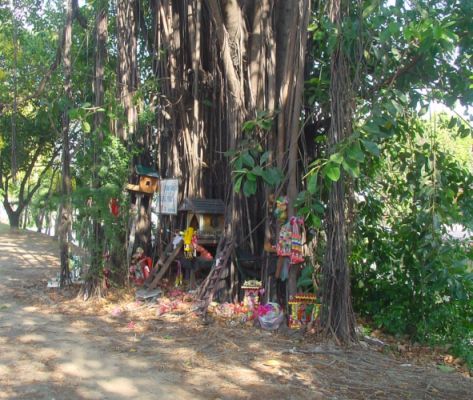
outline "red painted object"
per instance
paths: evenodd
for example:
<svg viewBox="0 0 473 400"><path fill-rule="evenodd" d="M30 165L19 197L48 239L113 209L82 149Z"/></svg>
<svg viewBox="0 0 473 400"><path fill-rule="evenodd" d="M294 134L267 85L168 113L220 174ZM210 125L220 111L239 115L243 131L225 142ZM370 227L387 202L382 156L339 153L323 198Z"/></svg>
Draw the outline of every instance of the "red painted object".
<svg viewBox="0 0 473 400"><path fill-rule="evenodd" d="M136 264L131 265L129 271L130 273L129 278L138 286L143 286L144 282L149 276L151 270L152 264L152 258L144 256L136 261Z"/></svg>
<svg viewBox="0 0 473 400"><path fill-rule="evenodd" d="M112 198L109 203L109 207L110 211L113 216L118 217L119 215L119 209L120 209L118 201L116 198Z"/></svg>

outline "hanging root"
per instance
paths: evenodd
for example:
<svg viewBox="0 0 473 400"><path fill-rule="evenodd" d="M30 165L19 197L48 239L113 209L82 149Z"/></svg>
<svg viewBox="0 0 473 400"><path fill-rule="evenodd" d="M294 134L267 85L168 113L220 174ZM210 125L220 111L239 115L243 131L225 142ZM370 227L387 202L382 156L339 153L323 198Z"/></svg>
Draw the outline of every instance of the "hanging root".
<svg viewBox="0 0 473 400"><path fill-rule="evenodd" d="M356 341L355 326L355 319L351 303L350 278L348 260L347 227L346 216L347 203L346 194L346 183L342 173L340 179L331 186L326 217L327 227L327 244L323 269L323 299L324 305L321 316L325 334L332 337L341 344L349 344ZM343 39L339 36L337 45L333 52L331 62L331 82L330 87L331 109L331 124L328 138L331 151L335 149L337 145L351 134L353 113L352 88L348 63L343 48ZM341 9L341 0L331 0L329 6L329 16L332 22L341 28L343 17Z"/></svg>

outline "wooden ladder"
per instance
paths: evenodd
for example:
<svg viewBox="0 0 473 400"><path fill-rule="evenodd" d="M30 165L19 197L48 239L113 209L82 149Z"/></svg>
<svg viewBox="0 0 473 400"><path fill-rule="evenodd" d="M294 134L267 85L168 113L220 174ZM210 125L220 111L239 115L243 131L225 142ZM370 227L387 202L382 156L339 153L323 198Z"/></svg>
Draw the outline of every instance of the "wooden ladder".
<svg viewBox="0 0 473 400"><path fill-rule="evenodd" d="M209 304L210 304L217 289L223 273L228 267L228 263L232 255L234 244L233 240L225 238L222 238L218 247L221 249L217 251L214 263L208 275L199 288L197 292L197 299L201 301L199 309L205 317Z"/></svg>
<svg viewBox="0 0 473 400"><path fill-rule="evenodd" d="M183 245L183 241L180 241L173 250L172 242L169 243L155 265L150 275L146 281L145 285L148 289L152 289L156 288L159 282L163 277L168 270L172 263L174 261L181 250Z"/></svg>

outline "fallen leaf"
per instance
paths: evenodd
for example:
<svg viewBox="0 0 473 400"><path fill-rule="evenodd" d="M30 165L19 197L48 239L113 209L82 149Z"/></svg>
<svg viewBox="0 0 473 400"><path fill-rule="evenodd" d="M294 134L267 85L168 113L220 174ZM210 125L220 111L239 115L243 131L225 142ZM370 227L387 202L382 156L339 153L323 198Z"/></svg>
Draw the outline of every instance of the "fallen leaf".
<svg viewBox="0 0 473 400"><path fill-rule="evenodd" d="M402 353L407 351L408 350L408 346L406 345L398 344L397 346L397 350Z"/></svg>
<svg viewBox="0 0 473 400"><path fill-rule="evenodd" d="M456 358L453 360L453 364L458 365L463 365L465 362L462 358L458 357L460 358Z"/></svg>
<svg viewBox="0 0 473 400"><path fill-rule="evenodd" d="M272 359L268 360L264 362L263 361L263 365L269 366L276 367L280 366L280 362L277 360Z"/></svg>
<svg viewBox="0 0 473 400"><path fill-rule="evenodd" d="M452 364L454 360L454 357L451 355L446 355L444 358L444 362L448 364Z"/></svg>

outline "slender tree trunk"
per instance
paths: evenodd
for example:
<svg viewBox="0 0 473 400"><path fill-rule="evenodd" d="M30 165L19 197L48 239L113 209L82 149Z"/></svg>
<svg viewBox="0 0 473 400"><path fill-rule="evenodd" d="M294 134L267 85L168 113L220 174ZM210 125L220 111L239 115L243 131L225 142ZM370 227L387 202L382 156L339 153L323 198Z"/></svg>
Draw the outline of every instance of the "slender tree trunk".
<svg viewBox="0 0 473 400"><path fill-rule="evenodd" d="M117 35L118 57L118 69L117 73L118 85L118 95L125 112L124 121L118 121L118 136L124 140L136 132L138 117L137 108L133 101L138 86L137 59L136 12L136 0L117 0Z"/></svg>
<svg viewBox="0 0 473 400"><path fill-rule="evenodd" d="M53 187L57 170L58 169L54 169L52 173L51 179L49 184L48 191L46 198L46 202L49 203L50 200L52 195ZM42 228L44 223L45 216L48 215L46 208L43 208L40 213L38 220L37 229L38 227L38 232L42 232ZM48 232L49 230L50 225L48 222Z"/></svg>
<svg viewBox="0 0 473 400"><path fill-rule="evenodd" d="M202 123L200 116L199 87L199 75L201 48L200 32L201 28L201 1L188 3L188 16L189 36L193 76L192 87L192 114L186 120L184 124L184 137L187 150L187 165L189 173L188 182L188 196L193 197L203 197L202 166L203 162L200 150L201 146L203 146Z"/></svg>
<svg viewBox="0 0 473 400"><path fill-rule="evenodd" d="M287 178L288 216L295 216L294 202L298 193L299 181L297 167L299 163L298 156L298 142L301 124L300 120L302 104L305 59L307 36L307 30L310 13L310 0L289 0L279 4L278 12L277 53L278 64L276 69L278 86L278 105L279 111L277 121L277 164L285 173ZM298 268L294 266L289 270L288 294L293 295L296 291Z"/></svg>
<svg viewBox="0 0 473 400"><path fill-rule="evenodd" d="M326 216L327 226L327 241L323 271L323 306L321 318L326 333L331 335L342 343L349 343L355 339L355 319L351 302L350 277L348 261L347 240L345 177L342 170L341 178L333 184L330 192ZM353 113L352 91L348 61L343 51L342 23L343 19L343 0L331 0L329 6L329 17L339 33L337 44L331 56L331 80L330 89L331 111L331 123L328 140L331 151L335 151L336 145L351 134Z"/></svg>
<svg viewBox="0 0 473 400"><path fill-rule="evenodd" d="M61 267L60 282L60 286L63 287L70 282L69 271L69 246L68 241L72 215L70 198L71 192L70 159L69 136L69 124L70 124L68 111L70 106L66 104L62 118L62 204L60 214L59 234ZM64 74L64 89L65 95L70 103L72 100L72 89L71 85L72 65L71 60L72 30L72 0L67 0L66 17L64 32L63 62Z"/></svg>
<svg viewBox="0 0 473 400"><path fill-rule="evenodd" d="M95 106L97 110L104 108L105 82L105 63L107 55L106 47L108 32L108 0L99 0L96 5L95 34L95 66L93 86L95 97ZM100 215L96 215L93 219L92 223L91 264L85 284L84 291L88 296L93 295L101 296L101 286L99 284L103 267L103 230ZM104 137L104 111L96 111L94 117L93 169L92 184L95 190L101 188L101 182L98 173L101 166L101 154Z"/></svg>
<svg viewBox="0 0 473 400"><path fill-rule="evenodd" d="M293 61L291 67L287 71L292 78L292 85L289 104L291 105L286 111L286 116L289 148L288 161L288 210L290 215L295 215L294 203L298 193L298 173L297 169L298 161L298 145L301 129L301 114L303 93L305 56L307 39L307 31L310 13L310 0L302 0L298 2L297 23L297 30L294 29L288 41L299 45L293 46L294 52L289 52L292 56Z"/></svg>
<svg viewBox="0 0 473 400"><path fill-rule="evenodd" d="M13 80L13 110L11 118L12 129L11 148L11 169L13 180L17 179L16 178L18 166L17 165L17 129L16 122L17 120L18 106L17 102L18 98L17 82L18 78L17 66L18 62L18 46L17 23L15 15L17 8L17 0L13 0L12 5L13 5L12 14L13 36L13 61L14 65Z"/></svg>

